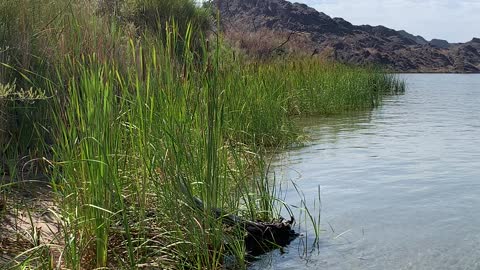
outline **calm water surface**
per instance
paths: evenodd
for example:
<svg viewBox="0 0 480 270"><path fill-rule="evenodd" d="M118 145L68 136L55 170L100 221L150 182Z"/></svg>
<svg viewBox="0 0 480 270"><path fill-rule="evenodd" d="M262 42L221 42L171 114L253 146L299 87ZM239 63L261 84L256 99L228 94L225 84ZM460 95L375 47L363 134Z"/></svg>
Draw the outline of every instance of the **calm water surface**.
<svg viewBox="0 0 480 270"><path fill-rule="evenodd" d="M292 179L305 194L307 205L312 209L320 185L322 235L318 246L313 245L313 230L309 226L299 228L306 235L293 242L282 255L277 251L262 257L251 269L474 269L480 269L480 75L401 75L409 85L405 95L386 98L384 106L371 112L334 118L311 119L305 124L307 133L312 139L306 147L294 149L280 156L275 163L276 177L282 179L282 186L287 193L285 199L290 204L300 206L300 200L291 183Z"/></svg>

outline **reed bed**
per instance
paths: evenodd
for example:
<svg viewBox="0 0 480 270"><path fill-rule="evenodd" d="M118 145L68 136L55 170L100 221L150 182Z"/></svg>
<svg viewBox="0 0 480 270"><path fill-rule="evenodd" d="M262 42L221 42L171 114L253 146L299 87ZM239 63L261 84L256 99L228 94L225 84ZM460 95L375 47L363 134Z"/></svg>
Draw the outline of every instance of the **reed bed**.
<svg viewBox="0 0 480 270"><path fill-rule="evenodd" d="M243 230L225 227L210 211L215 208L252 220L271 220L278 217L281 205L277 198L274 180L268 177L268 163L264 157L268 149L289 146L299 135L291 116L326 115L373 108L379 105L384 95L403 91L404 85L393 76L374 69L354 67L312 59L281 59L259 63L241 60L222 40L220 35L207 37L196 32L198 28L189 23L183 28L174 22L165 24L162 36L156 37L148 33L137 36L130 36L129 27L113 20L67 9L58 13L62 21L52 20L51 25L64 25L61 43L51 43L45 48L58 48L66 51L36 50L38 58L24 60L37 64L4 63L13 74L3 74L3 79L22 78L21 84L43 89L48 98L35 107L41 119L31 118L33 130L41 140L29 144L37 148L53 191L56 208L50 210L59 222L59 233L50 242L37 241L7 263L6 267L24 269L38 268L91 269L218 269L225 267L246 268L246 262ZM21 141L14 146L2 150L4 155L17 151ZM205 203L205 210L194 207L195 196ZM8 59L21 59L13 53ZM49 35L56 32L54 27L47 31Z"/></svg>

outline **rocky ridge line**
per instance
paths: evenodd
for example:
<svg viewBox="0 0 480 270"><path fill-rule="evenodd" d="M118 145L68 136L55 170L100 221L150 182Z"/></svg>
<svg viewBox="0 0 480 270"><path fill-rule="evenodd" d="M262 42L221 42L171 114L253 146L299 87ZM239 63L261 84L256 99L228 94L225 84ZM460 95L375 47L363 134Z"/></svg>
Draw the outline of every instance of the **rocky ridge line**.
<svg viewBox="0 0 480 270"><path fill-rule="evenodd" d="M313 48L312 53L319 53L329 58L343 62L362 65L369 64L381 65L392 71L399 72L445 72L476 73L480 72L480 38L473 38L470 42L453 44L443 40L436 39L429 41L420 36L416 36L402 30L399 31L382 26L354 25L341 18L333 18L304 4L294 3L283 0L215 0L214 2L219 8L224 30L256 32L267 29L277 32L293 33L308 37L309 48Z"/></svg>

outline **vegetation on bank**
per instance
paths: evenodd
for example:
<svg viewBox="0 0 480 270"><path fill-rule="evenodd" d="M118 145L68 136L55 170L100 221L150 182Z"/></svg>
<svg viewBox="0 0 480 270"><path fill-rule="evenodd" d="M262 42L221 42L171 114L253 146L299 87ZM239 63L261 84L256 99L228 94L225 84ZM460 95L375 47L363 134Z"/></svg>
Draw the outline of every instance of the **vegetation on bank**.
<svg viewBox="0 0 480 270"><path fill-rule="evenodd" d="M277 217L282 205L276 197L273 179L267 177L268 163L263 157L268 148L286 146L299 136L291 117L301 115L325 115L372 108L380 104L383 95L404 90L402 83L378 70L347 66L311 58L294 59L275 59L259 63L244 60L223 42L220 35L208 33L205 28L210 14L190 1L153 0L109 1L61 1L7 0L0 3L0 87L0 110L2 114L0 161L0 201L8 202L0 214L2 219L15 200L7 195L16 186L5 182L25 179L25 171L48 176L56 207L49 209L58 222L59 232L47 240L41 238L41 232L28 233L37 236L21 252L17 252L4 266L18 269L41 268L91 269L106 267L113 269L134 268L217 269L231 262L241 268L246 266L243 230L227 229L208 209L218 208L251 220L270 220ZM194 207L193 197L202 198L205 210ZM18 163L26 155L28 162ZM31 185L30 181L23 181L22 185ZM21 231L16 237L24 237Z"/></svg>

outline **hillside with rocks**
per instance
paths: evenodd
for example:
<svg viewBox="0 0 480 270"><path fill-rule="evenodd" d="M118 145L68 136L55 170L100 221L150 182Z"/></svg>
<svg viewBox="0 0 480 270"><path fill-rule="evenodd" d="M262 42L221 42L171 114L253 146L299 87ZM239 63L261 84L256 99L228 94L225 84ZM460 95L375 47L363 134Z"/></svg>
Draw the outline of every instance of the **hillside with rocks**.
<svg viewBox="0 0 480 270"><path fill-rule="evenodd" d="M330 59L351 64L366 65L370 64L379 65L396 72L445 72L476 73L480 72L480 38L473 38L470 42L453 44L443 40L435 39L430 41L402 30L399 31L382 26L354 25L341 18L333 18L304 4L294 3L283 0L218 0L214 1L219 9L222 20L222 27L226 33L243 33L237 37L248 34L256 37L259 45L269 43L266 39L275 36L280 40L285 38L285 42L279 42L279 47L286 46L289 42L296 43L297 47L305 53L313 55L318 54Z"/></svg>

